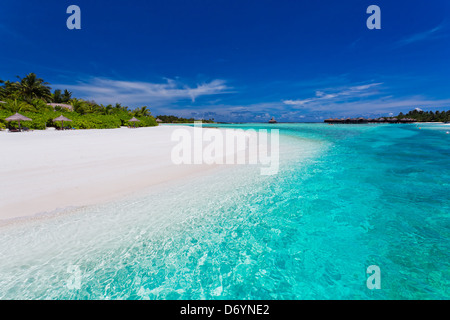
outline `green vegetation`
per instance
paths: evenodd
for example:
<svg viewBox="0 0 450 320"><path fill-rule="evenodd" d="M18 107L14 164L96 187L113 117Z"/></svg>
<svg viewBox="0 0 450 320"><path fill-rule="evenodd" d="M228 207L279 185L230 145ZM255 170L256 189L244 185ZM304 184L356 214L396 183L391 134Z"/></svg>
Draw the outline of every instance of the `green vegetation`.
<svg viewBox="0 0 450 320"><path fill-rule="evenodd" d="M444 111L424 111L415 109L415 110L410 111L406 114L401 113L395 118L400 119L408 118L413 119L419 122L450 122L450 110Z"/></svg>
<svg viewBox="0 0 450 320"><path fill-rule="evenodd" d="M13 82L0 80L0 125L0 129L8 128L18 128L17 122L7 122L3 120L17 112L33 120L32 121L22 122L20 126L32 129L44 130L47 127L59 127L62 123L54 123L53 120L62 114L66 117L73 121L64 123L64 127L69 126L76 129L95 129L118 128L121 126L128 126L145 127L158 125L147 106L131 110L129 108L118 103L111 105L104 106L93 101L88 101L72 97L72 93L67 90L62 91L57 88L52 94L50 85L42 79L38 78L33 72L22 78L18 77L19 81ZM59 103L71 106L71 109L61 106L51 106L47 103ZM134 116L141 122L131 123L127 122Z"/></svg>
<svg viewBox="0 0 450 320"><path fill-rule="evenodd" d="M161 120L165 123L192 123L197 120L193 118L184 118L171 115L168 116L164 115L160 115L155 118L157 118ZM200 120L204 123L214 123L214 119L209 119L207 120Z"/></svg>

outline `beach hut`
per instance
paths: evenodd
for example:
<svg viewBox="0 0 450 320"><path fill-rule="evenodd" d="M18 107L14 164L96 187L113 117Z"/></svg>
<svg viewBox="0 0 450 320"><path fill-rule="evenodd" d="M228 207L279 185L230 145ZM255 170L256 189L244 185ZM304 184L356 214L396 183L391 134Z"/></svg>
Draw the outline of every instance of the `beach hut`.
<svg viewBox="0 0 450 320"><path fill-rule="evenodd" d="M29 118L22 115L18 113L15 114L5 119L5 121L9 121L7 122L14 121L18 121L19 131L21 131L20 121L31 121L33 120Z"/></svg>
<svg viewBox="0 0 450 320"><path fill-rule="evenodd" d="M129 122L133 122L133 128L135 128L135 124L136 122L140 122L141 121L136 118L134 116L133 118L129 120Z"/></svg>
<svg viewBox="0 0 450 320"><path fill-rule="evenodd" d="M61 130L63 130L63 125L64 121L69 122L73 121L72 120L67 118L62 115L58 117L54 119L53 118L53 122L56 122L61 121Z"/></svg>
<svg viewBox="0 0 450 320"><path fill-rule="evenodd" d="M163 121L161 119L157 118L156 121L158 123L162 123Z"/></svg>
<svg viewBox="0 0 450 320"><path fill-rule="evenodd" d="M73 111L73 106L68 104L56 103L47 103L47 105L53 107L54 110L57 107L63 108L69 110L69 111Z"/></svg>

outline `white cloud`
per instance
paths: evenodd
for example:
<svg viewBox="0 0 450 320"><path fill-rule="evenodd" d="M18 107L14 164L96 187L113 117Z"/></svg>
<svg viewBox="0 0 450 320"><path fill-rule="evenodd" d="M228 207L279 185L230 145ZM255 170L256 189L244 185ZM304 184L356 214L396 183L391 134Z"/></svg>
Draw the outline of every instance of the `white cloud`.
<svg viewBox="0 0 450 320"><path fill-rule="evenodd" d="M90 80L73 85L57 85L57 87L62 87L74 92L76 96L106 104L118 102L125 104L131 104L142 103L149 104L161 102L170 102L188 99L194 102L198 97L205 96L229 93L231 88L227 86L224 80L217 79L210 82L197 84L193 87L172 79L166 79L166 82L161 83L157 83L133 81L123 81L100 78L92 78Z"/></svg>
<svg viewBox="0 0 450 320"><path fill-rule="evenodd" d="M439 33L439 31L443 29L443 25L440 25L436 27L429 30L411 35L404 38L398 41L397 46L402 46L421 41L438 39L449 36L445 33Z"/></svg>
<svg viewBox="0 0 450 320"><path fill-rule="evenodd" d="M383 83L369 83L371 84L360 85L343 88L327 89L328 93L323 90L317 90L314 97L309 98L305 99L291 100L283 100L283 104L294 106L303 106L307 104L312 103L320 102L328 100L335 100L362 97L378 94L376 90L370 90L382 84Z"/></svg>
<svg viewBox="0 0 450 320"><path fill-rule="evenodd" d="M421 96L404 97L386 96L380 97L376 96L365 100L346 101L332 100L319 100L309 105L308 108L294 108L287 104L278 101L272 102L265 102L243 105L213 104L215 105L206 104L194 106L184 106L176 110L170 107L158 110L159 114L175 114L186 117L192 117L195 110L195 118L203 118L207 119L211 117L218 121L230 121L234 122L257 121L267 122L273 116L279 121L321 121L320 117L324 118L333 117L354 117L358 116L371 117L375 117L386 116L390 113L397 114L401 111L405 113L419 106L425 109L430 109L435 110L447 108L450 104L450 99L431 99ZM215 115L210 115L213 110Z"/></svg>
<svg viewBox="0 0 450 320"><path fill-rule="evenodd" d="M283 100L283 103L287 105L300 106L304 105L309 102L314 101L314 99L305 99L303 100ZM318 100L317 98L316 100Z"/></svg>

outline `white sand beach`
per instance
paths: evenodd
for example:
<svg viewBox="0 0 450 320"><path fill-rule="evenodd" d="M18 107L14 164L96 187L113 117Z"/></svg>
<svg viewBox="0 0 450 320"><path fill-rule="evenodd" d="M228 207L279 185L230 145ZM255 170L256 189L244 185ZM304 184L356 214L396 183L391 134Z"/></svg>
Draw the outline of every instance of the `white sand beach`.
<svg viewBox="0 0 450 320"><path fill-rule="evenodd" d="M175 165L171 159L171 150L178 142L171 141L171 133L180 126L161 126L135 129L122 128L118 129L58 131L52 130L15 133L0 132L1 155L0 160L0 224L11 219L59 210L68 207L96 204L117 198L147 188L182 179L188 179L190 175L203 174L216 166L207 164L195 165ZM183 129L194 130L184 125Z"/></svg>

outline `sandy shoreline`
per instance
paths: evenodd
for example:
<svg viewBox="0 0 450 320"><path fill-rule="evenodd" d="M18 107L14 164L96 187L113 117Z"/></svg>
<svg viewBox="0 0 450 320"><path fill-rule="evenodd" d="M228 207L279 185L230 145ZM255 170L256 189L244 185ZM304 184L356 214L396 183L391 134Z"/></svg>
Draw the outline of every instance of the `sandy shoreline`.
<svg viewBox="0 0 450 320"><path fill-rule="evenodd" d="M171 159L171 150L178 143L171 141L171 133L180 126L161 126L148 128L130 129L125 128L97 130L53 131L39 131L20 133L0 133L0 146L2 153L0 160L0 224L18 218L29 217L42 213L73 207L97 204L122 197L147 188L171 182L187 179L192 175L204 174L217 166L204 164L196 165L175 165ZM192 131L193 127L182 127Z"/></svg>

